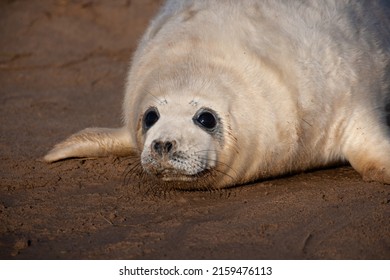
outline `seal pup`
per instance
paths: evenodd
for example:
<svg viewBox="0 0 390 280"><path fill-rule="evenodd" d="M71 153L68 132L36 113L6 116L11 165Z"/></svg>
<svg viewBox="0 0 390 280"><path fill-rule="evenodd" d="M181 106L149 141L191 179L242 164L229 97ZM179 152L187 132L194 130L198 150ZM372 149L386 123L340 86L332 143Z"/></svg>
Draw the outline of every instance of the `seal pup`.
<svg viewBox="0 0 390 280"><path fill-rule="evenodd" d="M187 189L200 189L219 188L248 183L256 180L348 161L366 179L390 184L390 6L388 1L373 0L367 1L328 0L318 1L257 0L235 1L187 0L168 0L146 31L134 55L128 75L123 107L124 126L116 129L100 128L89 128L73 135L53 148L44 158L48 163L71 157L96 157L110 155L134 155L139 157L139 166L145 178L152 178L162 184Z"/></svg>

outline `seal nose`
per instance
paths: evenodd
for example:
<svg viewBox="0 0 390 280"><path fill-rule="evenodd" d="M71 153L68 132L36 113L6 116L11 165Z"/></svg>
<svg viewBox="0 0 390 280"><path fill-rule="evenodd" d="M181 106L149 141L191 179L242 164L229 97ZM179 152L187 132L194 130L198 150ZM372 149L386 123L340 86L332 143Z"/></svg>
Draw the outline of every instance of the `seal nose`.
<svg viewBox="0 0 390 280"><path fill-rule="evenodd" d="M176 147L176 141L164 141L154 140L151 145L152 151L161 156L168 154L173 153Z"/></svg>

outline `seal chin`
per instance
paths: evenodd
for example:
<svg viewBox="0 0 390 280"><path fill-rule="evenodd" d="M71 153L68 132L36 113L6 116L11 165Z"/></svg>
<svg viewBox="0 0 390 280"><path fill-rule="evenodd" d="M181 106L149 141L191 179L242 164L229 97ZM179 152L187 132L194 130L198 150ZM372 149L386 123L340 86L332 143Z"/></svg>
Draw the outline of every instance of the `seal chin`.
<svg viewBox="0 0 390 280"><path fill-rule="evenodd" d="M195 174L191 174L191 175L178 172L176 169L166 169L161 172L156 174L152 174L155 176L159 179L166 182L192 182L198 180L208 174L209 172L208 170L204 170L200 172Z"/></svg>
<svg viewBox="0 0 390 280"><path fill-rule="evenodd" d="M197 178L193 176L183 175L177 176L179 175L170 176L172 175L167 175L165 176L159 176L159 179L163 180L161 181L170 182L180 181L183 182L191 182L196 180Z"/></svg>

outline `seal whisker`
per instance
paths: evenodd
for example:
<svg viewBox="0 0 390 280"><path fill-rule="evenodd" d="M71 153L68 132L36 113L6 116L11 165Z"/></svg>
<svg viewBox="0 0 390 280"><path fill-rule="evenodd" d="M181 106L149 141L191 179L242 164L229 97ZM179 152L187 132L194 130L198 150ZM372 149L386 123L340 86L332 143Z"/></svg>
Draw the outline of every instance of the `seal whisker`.
<svg viewBox="0 0 390 280"><path fill-rule="evenodd" d="M215 163L219 165L221 165L229 169L236 174L237 174L236 170L233 167L226 163L217 159L210 159L206 157L199 156L198 158L199 162L203 161L207 161ZM203 150L195 152L195 154L200 154L204 152L208 152L210 150Z"/></svg>
<svg viewBox="0 0 390 280"><path fill-rule="evenodd" d="M145 89L145 93L150 96L156 100L158 105L166 104L167 102L165 98L163 99L161 99L149 91L150 90Z"/></svg>

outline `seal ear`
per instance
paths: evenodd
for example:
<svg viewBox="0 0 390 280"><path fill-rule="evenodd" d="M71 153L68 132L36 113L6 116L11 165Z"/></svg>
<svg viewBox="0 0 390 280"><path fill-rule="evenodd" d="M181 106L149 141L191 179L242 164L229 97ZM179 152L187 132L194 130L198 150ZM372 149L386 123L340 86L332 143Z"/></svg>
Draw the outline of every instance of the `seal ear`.
<svg viewBox="0 0 390 280"><path fill-rule="evenodd" d="M115 129L105 128L88 128L70 136L70 137L58 144L44 156L43 160L47 162L52 162L73 157L98 157L112 155L121 155L119 156L131 155L134 151L135 146L132 143L130 135L125 127Z"/></svg>

